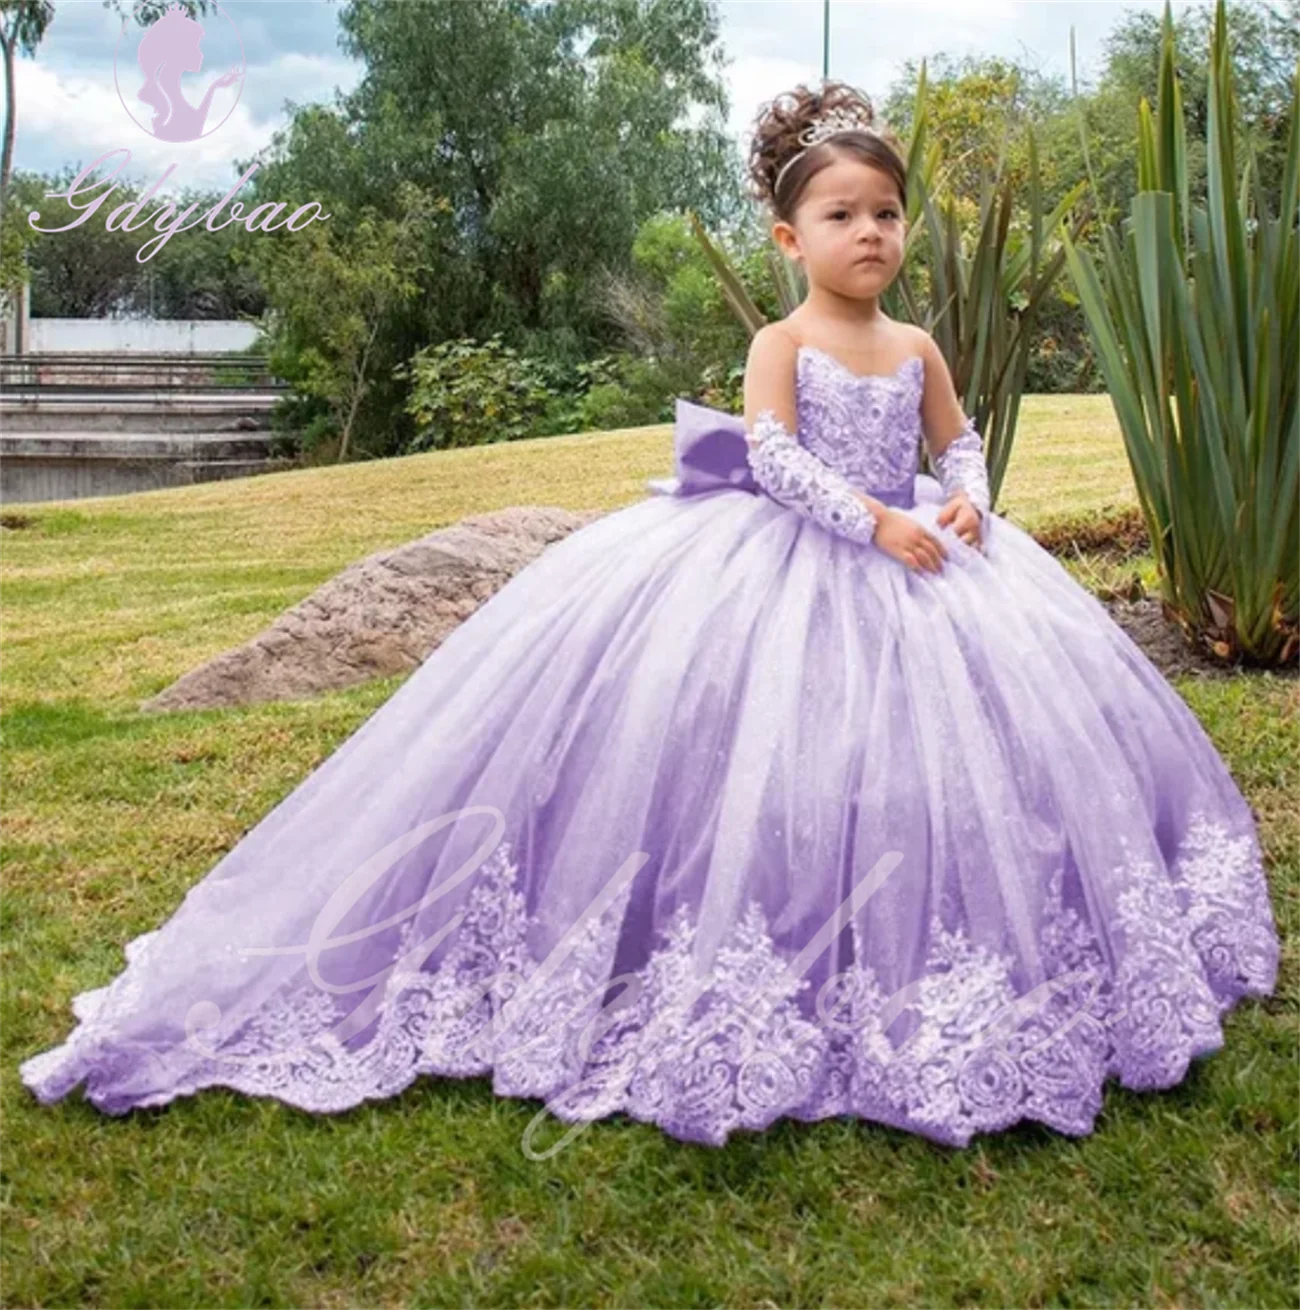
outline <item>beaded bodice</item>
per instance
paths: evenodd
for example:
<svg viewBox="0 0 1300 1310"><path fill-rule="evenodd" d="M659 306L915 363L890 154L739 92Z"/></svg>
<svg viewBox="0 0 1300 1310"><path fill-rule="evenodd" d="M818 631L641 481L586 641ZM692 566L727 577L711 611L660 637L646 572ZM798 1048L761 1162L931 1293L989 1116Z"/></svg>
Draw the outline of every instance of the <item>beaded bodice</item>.
<svg viewBox="0 0 1300 1310"><path fill-rule="evenodd" d="M797 428L799 441L858 489L872 494L907 487L919 469L921 429L920 402L924 385L924 364L920 355L909 356L891 375L857 375L835 357L807 344L798 348L796 371Z"/></svg>

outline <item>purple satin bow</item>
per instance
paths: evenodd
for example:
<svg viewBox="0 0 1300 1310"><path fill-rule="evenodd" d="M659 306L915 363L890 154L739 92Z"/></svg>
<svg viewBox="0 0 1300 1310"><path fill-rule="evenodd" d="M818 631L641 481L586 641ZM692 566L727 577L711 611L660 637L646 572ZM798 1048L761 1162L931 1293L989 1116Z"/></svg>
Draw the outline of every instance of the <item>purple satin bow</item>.
<svg viewBox="0 0 1300 1310"><path fill-rule="evenodd" d="M683 497L729 489L742 490L756 495L763 494L748 463L743 417L677 397L674 432L674 477L648 480L647 485L653 493ZM942 504L945 498L939 483L933 476L918 472L904 487L876 490L869 493L887 505L909 506L925 500Z"/></svg>
<svg viewBox="0 0 1300 1310"><path fill-rule="evenodd" d="M748 463L743 417L677 397L674 432L674 478L649 480L647 484L652 491L661 494L687 496L724 489L736 489L759 495L760 490Z"/></svg>

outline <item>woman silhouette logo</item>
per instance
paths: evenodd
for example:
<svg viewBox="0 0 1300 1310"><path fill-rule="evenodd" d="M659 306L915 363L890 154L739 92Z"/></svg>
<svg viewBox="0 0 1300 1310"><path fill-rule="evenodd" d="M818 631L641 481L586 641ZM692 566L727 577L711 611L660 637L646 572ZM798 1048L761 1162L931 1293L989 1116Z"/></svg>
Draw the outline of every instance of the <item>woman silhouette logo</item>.
<svg viewBox="0 0 1300 1310"><path fill-rule="evenodd" d="M123 96L117 58L115 51L114 71L119 98L134 122L157 139L172 142L190 142L211 134L231 115L242 91L244 72L243 46L233 23L218 3L213 6L228 26L239 51L239 62L210 81L200 103L191 105L182 88L182 74L199 72L205 59L201 45L206 35L201 23L188 16L180 4L173 4L142 34L136 56L144 81L135 92L135 99L152 111L152 120L143 123ZM216 90L238 83L239 89L231 106L218 122L204 130ZM130 20L123 23L123 37ZM119 35L118 52L123 43Z"/></svg>

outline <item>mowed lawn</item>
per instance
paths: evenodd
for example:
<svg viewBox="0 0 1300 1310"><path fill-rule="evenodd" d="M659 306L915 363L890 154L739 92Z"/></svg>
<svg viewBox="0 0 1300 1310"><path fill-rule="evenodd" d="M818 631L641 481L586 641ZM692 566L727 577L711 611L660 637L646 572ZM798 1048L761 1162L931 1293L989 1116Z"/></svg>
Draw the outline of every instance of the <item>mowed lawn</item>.
<svg viewBox="0 0 1300 1310"><path fill-rule="evenodd" d="M114 1119L73 1097L41 1108L19 1082L18 1063L68 1035L71 995L117 976L125 941L163 922L217 859L394 692L398 677L296 703L144 716L137 704L204 660L249 638L348 563L478 512L525 503L614 510L645 495L645 480L671 471L671 426L520 442L91 501L4 507L29 523L0 532L3 777L3 1193L3 1304L10 1306L494 1305L601 1306L1295 1306L1299 844L1294 811L1299 762L1297 681L1260 674L1179 683L1259 814L1285 956L1276 996L1240 1005L1226 1020L1226 1045L1167 1093L1132 1093L1110 1083L1095 1136L1077 1140L1028 1124L956 1151L865 1121L781 1122L763 1135L737 1133L723 1150L679 1143L653 1127L618 1118L597 1123L549 1160L528 1159L520 1141L542 1102L494 1098L488 1079L420 1079L399 1096L326 1117L218 1088ZM1101 517L1135 503L1119 432L1106 396L1027 397L999 511L1030 531L1062 516ZM1064 560L1085 581L1104 575L1107 565Z"/></svg>

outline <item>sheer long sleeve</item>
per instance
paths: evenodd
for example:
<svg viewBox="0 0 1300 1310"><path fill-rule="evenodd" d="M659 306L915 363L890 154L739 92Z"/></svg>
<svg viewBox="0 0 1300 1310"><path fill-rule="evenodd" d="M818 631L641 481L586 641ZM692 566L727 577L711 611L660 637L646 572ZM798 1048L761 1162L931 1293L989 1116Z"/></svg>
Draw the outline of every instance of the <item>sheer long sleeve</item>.
<svg viewBox="0 0 1300 1310"><path fill-rule="evenodd" d="M747 434L747 458L756 482L772 499L815 522L827 531L859 543L871 542L878 522L862 497L847 480L806 447L800 444L770 408L757 414L752 432Z"/></svg>
<svg viewBox="0 0 1300 1310"><path fill-rule="evenodd" d="M987 521L990 505L990 494L986 464L983 453L981 436L975 427L973 418L967 416L962 430L933 461L936 475L945 496L950 497L955 491L964 491L971 502L980 512L982 524Z"/></svg>

